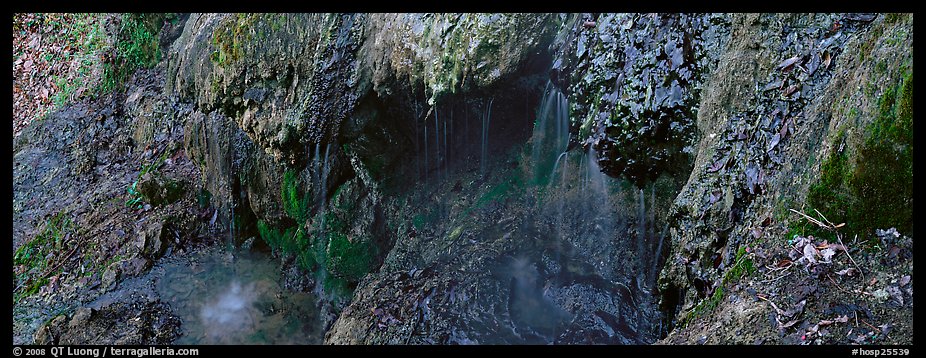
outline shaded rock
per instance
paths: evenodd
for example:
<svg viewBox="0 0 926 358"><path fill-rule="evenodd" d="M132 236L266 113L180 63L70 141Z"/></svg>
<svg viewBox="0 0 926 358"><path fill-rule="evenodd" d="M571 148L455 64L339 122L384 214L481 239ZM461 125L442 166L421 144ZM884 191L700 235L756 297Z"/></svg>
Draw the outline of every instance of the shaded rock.
<svg viewBox="0 0 926 358"><path fill-rule="evenodd" d="M147 344L169 344L180 336L180 320L172 313L167 305L157 301L141 301L131 303L113 303L97 309L86 307L80 307L72 314L70 320L64 315L56 317L41 327L35 334L35 344L132 344L136 345Z"/></svg>
<svg viewBox="0 0 926 358"><path fill-rule="evenodd" d="M149 172L142 176L138 183L138 191L142 196L145 201L155 206L170 204L182 197L186 190L186 185L180 180L169 178L159 174Z"/></svg>
<svg viewBox="0 0 926 358"><path fill-rule="evenodd" d="M163 255L170 243L174 241L172 226L166 222L156 221L152 224L143 230L136 241L136 246L140 251L141 255L152 260L156 260Z"/></svg>
<svg viewBox="0 0 926 358"><path fill-rule="evenodd" d="M122 264L119 262L114 262L107 267L103 274L101 281L101 286L103 290L108 291L116 288L122 271Z"/></svg>
<svg viewBox="0 0 926 358"><path fill-rule="evenodd" d="M68 321L66 315L60 315L55 317L45 324L44 324L34 333L34 344L43 345L54 345L59 343L58 337L60 336L62 327L64 327Z"/></svg>
<svg viewBox="0 0 926 358"><path fill-rule="evenodd" d="M153 262L143 257L133 257L135 258L121 260L119 263L119 266L122 273L129 277L137 276L143 273L147 270L151 268Z"/></svg>
<svg viewBox="0 0 926 358"><path fill-rule="evenodd" d="M94 311L92 308L85 307L81 307L76 310L68 324L68 329L75 329L87 325L91 319L93 315Z"/></svg>

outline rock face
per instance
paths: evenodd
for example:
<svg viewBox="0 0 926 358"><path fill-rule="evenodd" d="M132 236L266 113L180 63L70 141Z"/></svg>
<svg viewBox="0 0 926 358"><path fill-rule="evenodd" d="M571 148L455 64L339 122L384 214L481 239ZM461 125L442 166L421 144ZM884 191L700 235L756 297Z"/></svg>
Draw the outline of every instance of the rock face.
<svg viewBox="0 0 926 358"><path fill-rule="evenodd" d="M141 301L133 304L117 303L98 309L83 307L77 309L70 317L62 315L51 320L36 331L34 338L35 345L76 345L99 344L134 345L161 344L170 344L181 335L180 320L170 312L170 308L163 303L154 301L148 302Z"/></svg>
<svg viewBox="0 0 926 358"><path fill-rule="evenodd" d="M406 167L408 158L423 150L417 137L427 130L427 121L441 97L486 90L525 71L540 71L529 59L545 49L555 34L560 17L549 15L417 15L413 14L335 15L256 15L192 14L167 56L167 91L193 106L185 126L185 147L192 160L202 166L205 186L221 208L220 221L230 223L237 217L243 226L235 227L244 237L260 235L276 249L294 254L316 251L303 259L308 268L317 262L338 273L344 260L328 260L333 242L349 232L364 234L351 236L347 251L377 253L359 271L380 260L393 242L389 235L375 235L382 231L382 208L377 203L387 168ZM330 204L341 191L364 203L341 210ZM353 227L322 225L348 223ZM314 242L297 243L305 237ZM409 183L400 174L398 181Z"/></svg>
<svg viewBox="0 0 926 358"><path fill-rule="evenodd" d="M671 14L601 14L593 17L588 15L575 18L571 31L566 32L562 42L555 45L560 52L553 66L553 78L569 95L572 114L572 125L578 141L599 151L602 170L613 177L626 177L642 187L667 171L687 174L702 83L716 65L723 46L729 37L729 17L723 14L703 15Z"/></svg>
<svg viewBox="0 0 926 358"><path fill-rule="evenodd" d="M139 72L124 93L70 106L29 127L14 142L14 246L62 253L58 272L45 272L45 267L13 267L18 293L40 281L120 291L120 280L142 274L173 250L191 250L202 237L225 238L254 250L268 249L283 259L287 286L324 293L320 303L326 344L580 344L711 343L798 342L801 336L830 339L808 320L869 310L862 301L847 306L823 299L837 288L810 286L788 278L768 284L769 267L795 262L788 238L810 243L808 257L836 242L831 232L813 231L787 209L816 210L855 233L898 226L883 237L884 265L912 271L912 216L912 126L912 15L830 14L573 14L192 14L164 27L160 42L167 56L156 68ZM130 344L170 343L180 334L177 320L163 303L139 297L137 303L118 303L51 318L32 336L39 344L123 343ZM908 308L913 291L909 279L881 271L876 304ZM88 227L40 244L36 237L61 230L41 222L60 209ZM844 275L807 265L808 281ZM897 331L912 332L912 321L901 318ZM124 205L111 205L114 192L128 197ZM793 308L772 310L760 298ZM772 313L780 323L770 330L764 323ZM787 285L803 287L793 301ZM865 211L891 220L866 220ZM869 184L882 176L895 185ZM863 256L861 263L880 262L878 257Z"/></svg>
<svg viewBox="0 0 926 358"><path fill-rule="evenodd" d="M834 223L846 222L847 216L830 214L811 196L831 172L833 154L858 152L871 137L870 128L880 118L879 97L900 87L912 70L912 20L902 15L736 15L731 18L731 36L714 71L704 85L697 124L700 134L693 170L670 212L669 235L673 246L660 280L664 306L673 322L699 322L701 315L710 316L702 307L721 304L705 323L672 333L670 342L696 342L704 333L708 343L748 343L773 340L792 331L777 332L762 323L767 317L766 304L737 301L748 290L774 293L781 289L767 287L769 280L742 280L730 273L748 258L765 275L762 263L773 265L781 259L773 254L797 233L804 234L805 220L788 209L802 211L815 216L813 209L823 210ZM808 300L818 308L830 305L824 295L817 294ZM744 256L748 248L766 247L769 251ZM719 325L725 326L717 334L705 334ZM835 241L831 232L819 235ZM744 312L729 318L724 312ZM781 306L798 304L785 299ZM904 206L901 200L888 205Z"/></svg>

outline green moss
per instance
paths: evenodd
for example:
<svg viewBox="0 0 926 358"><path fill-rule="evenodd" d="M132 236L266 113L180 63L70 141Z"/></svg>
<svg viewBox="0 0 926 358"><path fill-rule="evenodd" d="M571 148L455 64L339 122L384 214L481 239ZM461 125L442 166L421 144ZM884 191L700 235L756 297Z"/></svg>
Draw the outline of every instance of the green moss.
<svg viewBox="0 0 926 358"><path fill-rule="evenodd" d="M702 301L688 312L679 324L682 327L692 320L712 311L716 309L722 301L725 293L724 286L731 282L735 282L746 276L751 276L757 272L753 261L746 251L746 246L741 246L737 251L734 263L725 273L710 297Z"/></svg>
<svg viewBox="0 0 926 358"><path fill-rule="evenodd" d="M64 248L64 240L69 232L73 229L71 220L63 212L59 212L48 220L42 231L31 240L19 247L13 254L14 299L16 301L35 293L48 282L47 277L55 272L45 272L49 263L46 259L53 252L61 253Z"/></svg>
<svg viewBox="0 0 926 358"><path fill-rule="evenodd" d="M104 64L103 80L100 89L104 93L122 89L125 80L140 68L150 68L159 62L162 56L159 43L159 33L164 20L168 18L169 14L127 14L122 17L121 26L115 48L115 57L112 62Z"/></svg>
<svg viewBox="0 0 926 358"><path fill-rule="evenodd" d="M217 26L213 33L213 38L212 42L215 49L211 57L212 61L221 66L227 65L232 62L236 62L242 57L244 44L252 40L254 23L259 19L259 15L249 14L239 14L226 18L222 23Z"/></svg>
<svg viewBox="0 0 926 358"><path fill-rule="evenodd" d="M516 174L508 178L508 179L497 185L477 199L474 205L475 208L480 208L490 202L496 201L507 197L514 192L524 184L522 178Z"/></svg>
<svg viewBox="0 0 926 358"><path fill-rule="evenodd" d="M292 170L287 170L284 173L281 189L281 195L284 210L288 216L294 219L299 223L304 223L308 219L311 197L308 195L303 195L300 190L299 181L296 172Z"/></svg>
<svg viewBox="0 0 926 358"><path fill-rule="evenodd" d="M417 229L419 230L423 228L425 224L426 220L426 216L420 213L416 214L413 218L413 226Z"/></svg>
<svg viewBox="0 0 926 358"><path fill-rule="evenodd" d="M849 161L848 152L844 150L832 154L822 163L820 179L812 184L808 191L807 202L811 208L816 209L828 219L832 221L845 222L850 206L851 194L844 185L849 178ZM817 236L824 235L820 228L808 223L803 220L795 222L793 231L806 235L811 234ZM844 137L844 133L839 135L839 139Z"/></svg>
<svg viewBox="0 0 926 358"><path fill-rule="evenodd" d="M307 270L314 270L318 261L315 252L313 242L302 227L291 226L283 228L273 227L264 221L258 219L257 224L257 229L261 238L273 251L283 255L295 255L298 265Z"/></svg>
<svg viewBox="0 0 926 358"><path fill-rule="evenodd" d="M737 251L733 266L731 266L724 276L723 283L732 282L740 279L745 276L752 276L756 271L753 260L747 255L746 248L745 246L741 246Z"/></svg>
<svg viewBox="0 0 926 358"><path fill-rule="evenodd" d="M359 281L372 267L374 259L374 248L370 244L362 242L353 242L343 233L335 232L329 234L329 240L327 263L328 271L343 279L353 282Z"/></svg>
<svg viewBox="0 0 926 358"><path fill-rule="evenodd" d="M911 69L896 87L890 87L879 97L877 118L865 129L865 139L857 151L856 160L852 163L846 151L835 152L822 163L820 179L810 187L807 199L809 206L820 211L826 218L835 223L845 223L847 227L841 230L850 236L869 237L874 229L896 227L902 232L909 235L913 234L912 210L913 120L912 99L913 78ZM827 233L805 223L805 231L819 236Z"/></svg>

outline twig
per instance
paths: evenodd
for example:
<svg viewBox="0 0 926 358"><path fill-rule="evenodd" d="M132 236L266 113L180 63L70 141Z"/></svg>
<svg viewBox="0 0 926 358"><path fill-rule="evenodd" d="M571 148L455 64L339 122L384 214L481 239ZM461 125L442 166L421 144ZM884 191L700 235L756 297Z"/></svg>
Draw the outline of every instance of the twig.
<svg viewBox="0 0 926 358"><path fill-rule="evenodd" d="M786 273L779 277L774 279L760 281L759 283L770 283L775 282L785 277L790 275L790 271L789 273Z"/></svg>
<svg viewBox="0 0 926 358"><path fill-rule="evenodd" d="M835 228L836 226L831 222L820 212L816 209L814 209L814 210L831 228Z"/></svg>
<svg viewBox="0 0 926 358"><path fill-rule="evenodd" d="M765 268L771 271L778 271L790 269L793 265L793 263L789 263L787 266L779 267L773 267L769 265L765 265Z"/></svg>
<svg viewBox="0 0 926 358"><path fill-rule="evenodd" d="M829 278L829 279L840 291L849 292L844 289L833 279L831 275L827 274L827 278Z"/></svg>
<svg viewBox="0 0 926 358"><path fill-rule="evenodd" d="M870 327L876 331L880 332L881 330L879 328L872 325L867 322L863 319L862 318L862 323L863 323Z"/></svg>
<svg viewBox="0 0 926 358"><path fill-rule="evenodd" d="M76 252L80 245L76 245L68 254L53 267L49 269L44 273L43 273L42 277L46 277L49 275L61 266Z"/></svg>
<svg viewBox="0 0 926 358"><path fill-rule="evenodd" d="M816 219L805 214L799 211L793 209L789 209L789 210L802 216L811 222L821 227L832 230L832 227L825 224Z"/></svg>
<svg viewBox="0 0 926 358"><path fill-rule="evenodd" d="M864 278L864 273L856 262L849 253L847 248L841 239L841 234L837 232L836 235L838 241L839 241L840 245L842 245L847 256L850 260L855 265L857 270L859 271L860 277L864 282L865 276Z"/></svg>
<svg viewBox="0 0 926 358"><path fill-rule="evenodd" d="M828 223L826 224L799 211L793 209L789 209L789 210L802 216L813 223L821 227L835 232L837 239L842 246L846 254L855 266L864 282L864 273L856 262L849 253L848 249L841 239L841 234L836 230L843 225L834 225L821 213L816 209L813 210Z"/></svg>
<svg viewBox="0 0 926 358"><path fill-rule="evenodd" d="M756 297L765 301L771 304L772 306L776 311L776 312L780 312L782 311L774 302L769 299L762 296L757 295Z"/></svg>

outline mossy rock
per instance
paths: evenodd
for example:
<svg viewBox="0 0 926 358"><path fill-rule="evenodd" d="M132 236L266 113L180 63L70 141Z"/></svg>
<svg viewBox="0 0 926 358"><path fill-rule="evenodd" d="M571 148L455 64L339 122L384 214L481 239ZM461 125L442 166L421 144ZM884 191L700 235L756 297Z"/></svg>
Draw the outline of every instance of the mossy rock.
<svg viewBox="0 0 926 358"><path fill-rule="evenodd" d="M139 180L138 187L138 191L141 195L144 201L156 206L170 204L180 199L186 191L186 186L184 182L155 173L147 173Z"/></svg>
<svg viewBox="0 0 926 358"><path fill-rule="evenodd" d="M330 237L327 253L326 269L334 276L353 282L359 281L372 268L374 261L374 247L370 242L362 240L352 241L345 235L341 234L335 234Z"/></svg>
<svg viewBox="0 0 926 358"><path fill-rule="evenodd" d="M847 150L835 151L822 163L820 179L810 187L807 199L809 206L820 211L826 218L835 223L846 223L846 228L841 230L850 236L869 237L875 229L897 228L907 235L913 235L913 194L912 190L913 176L913 118L912 99L913 79L912 70L908 70L896 86L891 86L879 97L877 118L865 128L864 141L857 150L855 158L850 158ZM810 227L811 233L822 235L819 229Z"/></svg>

